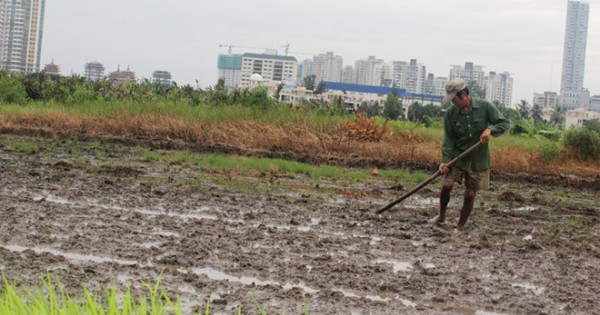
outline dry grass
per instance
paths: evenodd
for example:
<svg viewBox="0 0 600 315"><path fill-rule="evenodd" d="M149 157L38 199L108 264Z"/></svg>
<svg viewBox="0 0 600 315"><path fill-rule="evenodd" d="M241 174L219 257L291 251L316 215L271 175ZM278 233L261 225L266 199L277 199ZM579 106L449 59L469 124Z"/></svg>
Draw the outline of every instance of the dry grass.
<svg viewBox="0 0 600 315"><path fill-rule="evenodd" d="M434 167L440 161L440 142L425 139L418 134L409 132L401 135L386 131L385 126L377 126L370 120L364 117L351 124L342 125L335 131L325 132L303 125L272 125L251 121L221 122L217 123L191 122L182 118L153 114L130 115L126 114L113 117L105 117L51 112L42 114L27 113L15 114L0 114L0 132L19 133L27 132L66 137L79 136L102 139L113 139L148 145L155 145L202 150L220 150L224 148L240 153L289 158L307 162L370 167L394 167L402 165L417 165L423 167ZM539 153L511 147L494 149L492 155L495 171L510 174L523 173L545 175L573 174L583 176L600 176L600 162L583 163L564 155L551 162L545 161Z"/></svg>

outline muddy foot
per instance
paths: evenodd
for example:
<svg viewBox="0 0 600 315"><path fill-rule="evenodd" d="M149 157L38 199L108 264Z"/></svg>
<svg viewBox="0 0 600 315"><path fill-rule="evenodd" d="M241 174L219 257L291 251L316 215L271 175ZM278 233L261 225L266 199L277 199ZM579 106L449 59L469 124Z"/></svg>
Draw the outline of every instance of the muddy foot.
<svg viewBox="0 0 600 315"><path fill-rule="evenodd" d="M429 221L430 224L434 225L438 225L445 222L445 216L437 215L437 216L430 220Z"/></svg>

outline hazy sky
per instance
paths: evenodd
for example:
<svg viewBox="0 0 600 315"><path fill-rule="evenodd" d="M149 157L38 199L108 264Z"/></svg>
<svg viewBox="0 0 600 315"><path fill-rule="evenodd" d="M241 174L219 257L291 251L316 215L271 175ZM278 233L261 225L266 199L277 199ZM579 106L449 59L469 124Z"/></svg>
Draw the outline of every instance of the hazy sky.
<svg viewBox="0 0 600 315"><path fill-rule="evenodd" d="M98 61L104 64L107 72L129 66L139 78L150 78L153 70L168 70L178 84L193 84L198 80L202 88L216 84L217 78L217 57L219 53L227 53L227 48L219 45L234 45L233 53L262 52L261 48L275 48L283 55L283 45L290 44L289 53L300 61L316 54L331 51L343 57L345 65L353 65L355 60L373 55L388 62L415 59L427 67L427 72L448 77L450 65L463 65L467 61L484 66L485 71L510 72L514 79L513 104L524 98L530 103L534 92L559 91L567 0L399 0L341 1L313 0L296 1L274 0L220 0L210 1L188 0L47 0L42 49L42 67L52 60L61 66L62 74L82 73L86 61ZM593 94L600 94L600 0L590 0L590 16L584 86Z"/></svg>

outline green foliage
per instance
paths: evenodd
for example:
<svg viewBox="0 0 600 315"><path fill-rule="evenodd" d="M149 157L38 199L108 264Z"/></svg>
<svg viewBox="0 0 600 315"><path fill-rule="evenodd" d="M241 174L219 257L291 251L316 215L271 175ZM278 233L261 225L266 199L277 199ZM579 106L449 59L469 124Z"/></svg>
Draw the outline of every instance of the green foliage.
<svg viewBox="0 0 600 315"><path fill-rule="evenodd" d="M535 129L535 125L533 121L533 120L525 118L517 118L512 125L509 131L510 134L517 135L522 134L531 135L534 133Z"/></svg>
<svg viewBox="0 0 600 315"><path fill-rule="evenodd" d="M549 161L556 160L559 156L560 152L560 148L558 144L554 142L548 142L544 144L543 144L540 149L540 155L541 153L543 159L547 161Z"/></svg>
<svg viewBox="0 0 600 315"><path fill-rule="evenodd" d="M304 77L303 80L302 85L308 90L312 91L315 89L316 85L316 76L315 74Z"/></svg>
<svg viewBox="0 0 600 315"><path fill-rule="evenodd" d="M542 123L544 122L543 115L542 107L540 105L536 104L535 103L532 107L531 112L531 117L534 121L536 123Z"/></svg>
<svg viewBox="0 0 600 315"><path fill-rule="evenodd" d="M403 111L402 104L396 95L389 93L387 96L384 106L383 115L385 118L393 120L399 119L403 119L404 114Z"/></svg>
<svg viewBox="0 0 600 315"><path fill-rule="evenodd" d="M511 122L515 122L519 117L519 114L517 110L510 108L502 106L503 107L499 107L500 112L503 114L505 118Z"/></svg>
<svg viewBox="0 0 600 315"><path fill-rule="evenodd" d="M578 229L583 227L584 225L583 221L581 218L577 217L570 217L566 219L563 224L563 227L571 229Z"/></svg>
<svg viewBox="0 0 600 315"><path fill-rule="evenodd" d="M28 154L32 154L36 153L40 150L38 146L34 143L25 141L25 142L10 143L6 145L8 149L17 152Z"/></svg>
<svg viewBox="0 0 600 315"><path fill-rule="evenodd" d="M314 90L314 94L317 95L322 94L325 90L325 83L322 79L317 85Z"/></svg>
<svg viewBox="0 0 600 315"><path fill-rule="evenodd" d="M556 105L550 119L550 123L556 128L561 129L563 129L566 119L566 109L560 105Z"/></svg>
<svg viewBox="0 0 600 315"><path fill-rule="evenodd" d="M0 73L0 103L9 103L22 104L26 103L27 99L27 95L26 91L24 87L21 83L19 78L15 76L4 74L6 73Z"/></svg>
<svg viewBox="0 0 600 315"><path fill-rule="evenodd" d="M148 291L147 296L140 296L138 301L132 297L130 286L124 293L118 292L116 288L105 289L103 297L96 296L86 288L83 288L83 293L81 297L73 298L65 292L58 278L48 275L39 287L32 290L24 289L14 283L10 283L4 277L2 289L0 291L0 314L23 315L35 314L46 315L56 314L73 315L85 314L112 315L131 315L144 314L149 315L184 314L179 298L174 302L167 296L164 290L159 290L160 276L154 287L144 283ZM210 314L208 307L206 315Z"/></svg>
<svg viewBox="0 0 600 315"><path fill-rule="evenodd" d="M600 133L600 120L598 119L595 119L591 120L587 120L583 121L583 127L587 128L588 130L598 132Z"/></svg>
<svg viewBox="0 0 600 315"><path fill-rule="evenodd" d="M527 101L525 100L521 100L519 104L517 104L517 110L519 114L520 117L524 119L529 119L530 113L530 107Z"/></svg>
<svg viewBox="0 0 600 315"><path fill-rule="evenodd" d="M378 102L373 102L375 103L370 104L366 102L362 102L358 110L364 112L365 114L368 118L374 117L379 115L382 113L382 109Z"/></svg>
<svg viewBox="0 0 600 315"><path fill-rule="evenodd" d="M435 122L435 119L443 116L442 108L441 107L430 104L423 106L420 102L415 102L409 106L408 111L407 120L414 121L422 123L428 126Z"/></svg>
<svg viewBox="0 0 600 315"><path fill-rule="evenodd" d="M581 160L594 160L600 158L600 133L588 129L583 127L572 127L565 131L563 135L563 139L565 147L568 151Z"/></svg>

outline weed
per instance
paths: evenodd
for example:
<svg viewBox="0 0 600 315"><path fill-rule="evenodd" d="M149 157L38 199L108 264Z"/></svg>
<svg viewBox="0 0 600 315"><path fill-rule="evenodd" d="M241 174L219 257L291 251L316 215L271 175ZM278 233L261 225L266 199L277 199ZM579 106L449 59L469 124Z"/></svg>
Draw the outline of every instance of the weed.
<svg viewBox="0 0 600 315"><path fill-rule="evenodd" d="M578 229L583 227L584 224L582 219L578 217L569 217L563 222L562 226L566 228L574 229Z"/></svg>
<svg viewBox="0 0 600 315"><path fill-rule="evenodd" d="M151 162L155 162L160 160L161 159L161 155L155 152L149 151L142 153L142 158L146 161Z"/></svg>
<svg viewBox="0 0 600 315"><path fill-rule="evenodd" d="M35 143L34 143L26 141L22 141L22 142L13 143L7 145L7 148L12 151L28 154L34 154L41 150L40 149Z"/></svg>

